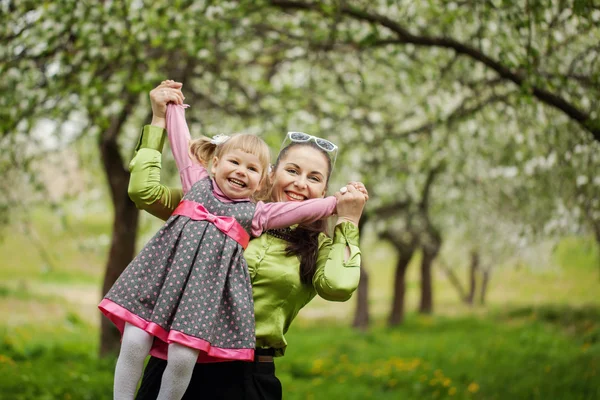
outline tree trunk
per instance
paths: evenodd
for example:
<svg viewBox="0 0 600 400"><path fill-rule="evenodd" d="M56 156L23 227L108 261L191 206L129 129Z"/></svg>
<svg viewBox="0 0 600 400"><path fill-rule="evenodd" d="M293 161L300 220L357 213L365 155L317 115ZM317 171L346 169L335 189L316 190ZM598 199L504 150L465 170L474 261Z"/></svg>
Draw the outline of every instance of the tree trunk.
<svg viewBox="0 0 600 400"><path fill-rule="evenodd" d="M477 282L477 275L479 268L479 253L474 249L471 253L471 261L469 271L469 293L466 299L466 304L473 305L476 292Z"/></svg>
<svg viewBox="0 0 600 400"><path fill-rule="evenodd" d="M390 314L388 322L390 326L396 326L402 323L404 318L406 283L406 274L407 268L414 254L415 249L410 247L406 247L401 249L397 263L394 281L394 292L392 306L392 310Z"/></svg>
<svg viewBox="0 0 600 400"><path fill-rule="evenodd" d="M595 236L598 252L598 263L599 271L598 269L599 275L599 280L600 278L600 221L595 221L597 222L592 222L594 229Z"/></svg>
<svg viewBox="0 0 600 400"><path fill-rule="evenodd" d="M419 312L423 314L431 314L433 311L433 299L432 264L437 254L437 251L433 251L423 246L423 255L421 265L421 297L420 301Z"/></svg>
<svg viewBox="0 0 600 400"><path fill-rule="evenodd" d="M352 325L353 327L363 331L367 329L369 325L370 319L368 303L368 285L369 277L364 260L361 261L360 278L359 285L357 289L357 299L355 315ZM368 215L363 215L359 221L359 231L363 231L364 227L368 220Z"/></svg>
<svg viewBox="0 0 600 400"><path fill-rule="evenodd" d="M368 304L368 286L369 276L367 271L365 267L365 263L366 262L362 261L361 265L359 285L357 291L357 298L356 309L354 318L352 326L360 330L364 331L368 329L370 318Z"/></svg>
<svg viewBox="0 0 600 400"><path fill-rule="evenodd" d="M484 268L482 274L482 279L481 286L480 297L479 301L480 305L485 305L485 303L487 292L488 285L491 274L491 268Z"/></svg>
<svg viewBox="0 0 600 400"><path fill-rule="evenodd" d="M129 171L125 167L118 148L117 137L123 125L133 106L134 101L132 100L124 108L119 115L114 117L107 129L103 133L99 145L103 165L110 188L114 212L113 221L113 227L110 250L106 266L102 292L103 297L112 286L116 280L132 259L134 255L139 212L128 196ZM118 352L120 344L120 334L111 322L103 316L101 320L100 356Z"/></svg>
<svg viewBox="0 0 600 400"><path fill-rule="evenodd" d="M468 296L460 280L456 274L443 260L439 260L437 264L447 276L448 280L458 293L459 297L461 301L466 303Z"/></svg>

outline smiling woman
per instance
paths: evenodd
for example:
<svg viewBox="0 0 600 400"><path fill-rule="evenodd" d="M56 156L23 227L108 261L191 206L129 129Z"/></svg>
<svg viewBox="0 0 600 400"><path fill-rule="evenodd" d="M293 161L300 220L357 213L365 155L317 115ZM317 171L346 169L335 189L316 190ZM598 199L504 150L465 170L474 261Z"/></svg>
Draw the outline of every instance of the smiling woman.
<svg viewBox="0 0 600 400"><path fill-rule="evenodd" d="M325 195L332 165L330 158L323 152L312 142L304 143L292 143L282 149L275 163L270 177L271 181L271 197L273 201L301 201L313 198L322 197Z"/></svg>
<svg viewBox="0 0 600 400"><path fill-rule="evenodd" d="M238 134L228 138L222 136L217 140L203 137L191 143L190 152L199 163L192 163L183 169L191 187L161 230L154 236L118 279L99 306L102 311L123 333L122 345L115 373L115 398L132 398L141 373L144 359L148 353L168 360L160 389L159 398L179 399L183 397L196 361L253 360L256 343L253 300L248 269L243 253L251 236L258 236L265 230L282 228L301 223L310 223L332 214L337 202L336 198L314 199L298 203L255 203L250 200L266 180L269 149L259 137L247 134ZM193 161L186 155L178 152L189 139L189 131L185 122L184 107L173 104L168 107L168 125L175 156L180 166ZM211 158L214 177L210 177L205 167Z"/></svg>
<svg viewBox="0 0 600 400"><path fill-rule="evenodd" d="M253 356L249 361L211 362L209 357L199 357L192 378L183 398L238 399L282 399L282 387L275 374L274 356L283 356L287 345L284 335L300 310L317 295L329 301L347 301L358 285L360 260L357 225L368 195L362 184L356 182L346 186L347 194L324 198L333 165L331 155L314 140L292 141L282 150L268 179L272 203L250 202L245 199L230 199L225 194L226 187L232 190L245 189L251 185L248 175L254 173L251 162L241 159L242 153L225 153L224 148L232 141L212 138L218 148L222 146L222 154L213 160L214 180L209 177L206 169L188 158L189 130L182 130L164 120L168 102L183 98L180 82L165 81L150 93L154 113L151 125L145 127L131 164L130 196L137 206L165 219L169 218L166 226L177 223L178 215L171 216L182 197L182 191L160 185L160 162L166 127L171 145L180 173L184 195L182 203L214 199L223 206L243 207L254 206L254 216L243 222L253 236L243 254L236 250L235 254L248 273L236 272L246 277L247 282L233 282L222 287L247 287L252 294L254 323L245 328L255 328ZM175 378L170 370L172 347L159 337L153 341L152 352L137 398L153 399ZM337 200L338 223L331 239L321 232L318 225L327 212L315 213L315 204ZM192 256L219 265L213 272L218 276L231 275L218 246L208 243L207 248L192 252ZM213 309L211 298L194 308L187 321L189 325L202 325L205 314ZM245 329L219 331L216 344L238 340ZM194 279L193 268L184 271L182 282L211 284L211 274ZM237 321L247 309L234 316L218 318L214 326L218 327L222 322ZM186 235L189 241L203 241L208 235L191 231ZM224 310L239 302L241 292L230 300L225 296ZM222 161L228 165L221 180L218 176ZM170 105L168 110L183 114L182 107ZM296 219L300 225L290 230L292 219ZM156 274L149 274L148 279L159 279ZM244 153L254 154L251 149L242 149ZM137 383L137 377L130 377L129 382ZM298 221L299 214L305 214L305 219ZM117 367L116 381L121 373Z"/></svg>

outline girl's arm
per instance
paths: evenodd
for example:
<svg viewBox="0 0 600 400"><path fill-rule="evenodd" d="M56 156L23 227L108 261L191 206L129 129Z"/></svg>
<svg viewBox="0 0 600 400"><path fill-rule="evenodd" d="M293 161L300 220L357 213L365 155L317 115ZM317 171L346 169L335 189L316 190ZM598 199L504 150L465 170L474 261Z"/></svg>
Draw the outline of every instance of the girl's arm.
<svg viewBox="0 0 600 400"><path fill-rule="evenodd" d="M313 222L332 215L336 211L337 199L333 196L322 199L312 199L299 202L274 202L270 203L258 202L252 223L252 235L256 237L261 235L265 230L289 227L297 224Z"/></svg>
<svg viewBox="0 0 600 400"><path fill-rule="evenodd" d="M130 198L136 204L137 208L144 210L161 219L167 220L175 208L182 198L182 191L178 188L170 188L160 184L160 179L162 155L161 155L166 137L165 130L159 127L148 125L144 127L135 151L134 156L129 165L130 177L128 192Z"/></svg>
<svg viewBox="0 0 600 400"><path fill-rule="evenodd" d="M357 226L351 222L344 222L337 225L335 229L333 239L326 237L324 234L320 235L319 251L317 261L316 271L313 277L313 286L319 296L326 300L333 301L347 301L358 286L360 278L361 253L359 247L359 231Z"/></svg>
<svg viewBox="0 0 600 400"><path fill-rule="evenodd" d="M179 172L182 185L183 193L187 193L193 184L209 175L206 169L198 163L193 161L189 156L189 145L191 138L189 130L185 118L185 111L186 105L177 105L170 102L167 106L166 119L166 125L170 144Z"/></svg>

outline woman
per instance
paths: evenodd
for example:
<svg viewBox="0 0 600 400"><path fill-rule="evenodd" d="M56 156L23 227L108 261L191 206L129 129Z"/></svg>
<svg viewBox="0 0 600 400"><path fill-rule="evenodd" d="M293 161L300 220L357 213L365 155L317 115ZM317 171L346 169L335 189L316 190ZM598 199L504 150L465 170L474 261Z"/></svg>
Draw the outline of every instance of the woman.
<svg viewBox="0 0 600 400"><path fill-rule="evenodd" d="M270 231L250 241L245 253L252 282L256 325L256 356L254 362L228 362L197 364L184 399L282 399L281 384L275 375L274 356L282 356L287 345L284 335L300 309L317 295L329 301L347 301L358 285L360 261L358 222L368 195L362 183L352 183L346 186L347 193L339 197L337 206L338 220L332 239L319 232L320 226L290 230ZM168 188L160 184L161 153L165 138L165 112L167 102L182 103L181 83L166 81L150 92L153 114L152 124L144 128L131 164L130 196L137 206L162 219L167 219L182 197L181 190ZM269 176L271 185L270 196L271 201L301 201L325 196L333 163L335 147L325 145L326 141L306 135L288 135L288 141L282 149ZM147 365L137 399L156 399L166 361L152 357ZM186 178L184 170L179 172L184 182Z"/></svg>

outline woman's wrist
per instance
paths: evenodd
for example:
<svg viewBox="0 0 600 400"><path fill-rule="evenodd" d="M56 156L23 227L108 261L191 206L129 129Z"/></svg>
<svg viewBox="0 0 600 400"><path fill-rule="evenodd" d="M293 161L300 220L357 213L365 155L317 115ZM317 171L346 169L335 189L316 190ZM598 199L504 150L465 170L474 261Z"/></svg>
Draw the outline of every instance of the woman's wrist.
<svg viewBox="0 0 600 400"><path fill-rule="evenodd" d="M356 226L358 226L358 220L353 218L345 217L338 217L336 224L336 226L341 224L345 222L349 222Z"/></svg>
<svg viewBox="0 0 600 400"><path fill-rule="evenodd" d="M158 127L164 129L166 129L166 118L156 116L154 114L150 125Z"/></svg>

